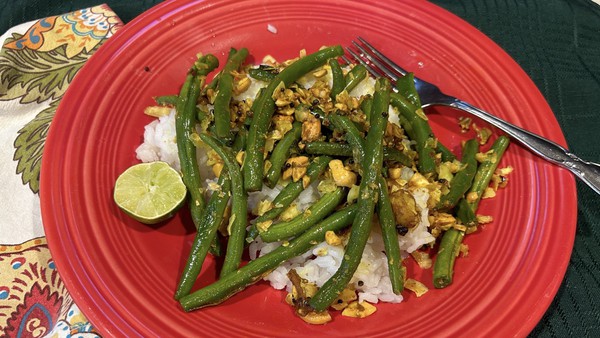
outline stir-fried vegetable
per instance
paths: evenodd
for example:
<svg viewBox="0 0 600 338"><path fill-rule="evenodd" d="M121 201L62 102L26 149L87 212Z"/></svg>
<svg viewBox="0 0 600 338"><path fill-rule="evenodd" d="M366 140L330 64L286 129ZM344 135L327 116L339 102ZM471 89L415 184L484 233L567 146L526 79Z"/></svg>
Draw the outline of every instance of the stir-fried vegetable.
<svg viewBox="0 0 600 338"><path fill-rule="evenodd" d="M178 95L155 97L161 114L171 107L176 109L177 145L183 179L189 193L190 210L197 232L175 295L186 311L220 303L255 282L282 263L309 250L323 240L344 247L344 257L336 273L320 287L305 281L293 270L288 273L293 286L295 312L307 322L320 324L331 320L328 307L344 311L344 315L361 318L375 312L374 307L358 303L351 281L359 265L373 227L380 227L392 292L399 295L404 289L417 290L419 295L427 289L422 283L406 278L402 252L411 254L424 269L432 265L427 252L406 248L403 239L421 226L431 239L427 244L438 251L433 266L433 286L442 288L452 284L454 266L465 235L478 229L476 210L508 145L508 138L499 136L488 152L481 153L476 138L464 142L461 161L436 138L424 113L411 73L401 78L393 85L385 78L370 79L364 65L345 65L336 58L344 53L341 46L332 46L284 63L269 61L257 67L243 65L249 53L247 49L231 49L224 68L206 85L206 76L219 65L215 56L201 56L191 69ZM208 253L218 251L218 228L228 243L219 279L207 286L194 291L194 285ZM211 162L218 181L206 204L196 151L212 148ZM246 245L254 241L282 243L276 249L243 265L241 256ZM248 194L263 189L263 184L280 190L272 200L264 200L249 215ZM294 204L310 185L321 195L301 211ZM250 87L251 78L264 84L256 96L240 100L235 98ZM397 122L391 122L390 111Z"/></svg>

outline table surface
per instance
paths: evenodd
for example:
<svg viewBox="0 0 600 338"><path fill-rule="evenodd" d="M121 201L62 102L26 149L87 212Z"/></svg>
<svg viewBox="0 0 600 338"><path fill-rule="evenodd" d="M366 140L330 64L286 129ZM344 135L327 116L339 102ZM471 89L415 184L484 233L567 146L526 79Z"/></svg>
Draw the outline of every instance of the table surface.
<svg viewBox="0 0 600 338"><path fill-rule="evenodd" d="M570 150L585 159L600 163L600 144L597 133L600 128L600 60L600 5L590 0L538 0L516 1L481 0L434 0L433 2L467 21L492 39L517 61L538 87L550 105L565 135ZM535 337L558 337L569 336L594 337L600 334L600 269L600 197L578 181L578 219L575 243L569 266L563 284L547 312L530 336ZM72 0L68 1L52 0L0 0L0 33L20 23L99 4L97 0ZM106 2L125 23L161 1L149 0L107 1Z"/></svg>

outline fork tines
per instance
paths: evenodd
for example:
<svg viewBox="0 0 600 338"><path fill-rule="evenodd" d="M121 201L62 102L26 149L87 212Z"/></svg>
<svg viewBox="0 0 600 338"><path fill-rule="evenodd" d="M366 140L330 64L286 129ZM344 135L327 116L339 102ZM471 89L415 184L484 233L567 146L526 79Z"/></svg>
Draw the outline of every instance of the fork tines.
<svg viewBox="0 0 600 338"><path fill-rule="evenodd" d="M375 77L387 76L394 81L408 72L406 71L396 64L364 39L360 37L356 37L358 41L352 41L352 46L346 47L349 56L343 56L342 59L350 64L352 59L353 60L365 66L368 71Z"/></svg>

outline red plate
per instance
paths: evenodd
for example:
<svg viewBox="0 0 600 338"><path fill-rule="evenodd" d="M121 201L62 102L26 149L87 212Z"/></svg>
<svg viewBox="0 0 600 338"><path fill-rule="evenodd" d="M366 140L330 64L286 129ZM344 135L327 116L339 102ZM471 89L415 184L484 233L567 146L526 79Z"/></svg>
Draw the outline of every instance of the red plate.
<svg viewBox="0 0 600 338"><path fill-rule="evenodd" d="M156 335L161 336L386 336L524 336L535 326L551 302L563 278L573 244L576 221L576 190L572 175L533 156L517 144L512 144L501 164L515 167L507 189L500 191L496 199L483 202L480 212L496 219L482 231L467 238L469 257L458 260L454 285L442 290L432 290L420 299L407 292L405 303L379 306L376 315L361 320L339 317L325 326L311 326L293 316L291 308L283 303L284 294L261 282L218 306L186 314L172 298L178 276L189 250L193 236L188 218L182 213L170 221L155 227L142 225L124 216L112 201L112 188L117 175L136 162L134 150L142 140L143 126L152 120L143 114L144 107L153 103L152 96L176 93L197 52L214 53L222 59L230 47L248 47L255 61L270 53L281 60L295 56L302 47L311 53L323 45L339 44L348 45L355 36L363 36L407 68L440 85L443 90L478 105L506 119L564 145L565 140L551 110L530 79L509 56L485 36L455 16L425 1L386 2L374 1L244 1L225 0L164 2L130 23L99 50L77 76L60 105L47 140L43 161L41 195L43 219L50 248L62 277L77 304L100 332L108 336ZM458 113L440 109L430 114L436 134L455 149L464 137L455 128ZM201 275L206 285L215 276L213 263ZM430 272L415 274L431 287ZM277 34L267 30L268 23L277 28Z"/></svg>

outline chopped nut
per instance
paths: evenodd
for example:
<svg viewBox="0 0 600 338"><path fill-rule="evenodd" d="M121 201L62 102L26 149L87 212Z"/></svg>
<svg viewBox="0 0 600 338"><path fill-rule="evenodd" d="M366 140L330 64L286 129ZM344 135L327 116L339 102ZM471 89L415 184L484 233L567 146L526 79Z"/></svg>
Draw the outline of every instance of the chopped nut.
<svg viewBox="0 0 600 338"><path fill-rule="evenodd" d="M466 196L467 201L470 202L475 202L478 198L478 193L476 192L469 192Z"/></svg>
<svg viewBox="0 0 600 338"><path fill-rule="evenodd" d="M256 225L258 230L261 232L267 231L270 226L271 226L273 222L272 220L268 220L266 221L257 223Z"/></svg>
<svg viewBox="0 0 600 338"><path fill-rule="evenodd" d="M402 170L401 168L389 168L388 170L388 174L390 179L400 179Z"/></svg>
<svg viewBox="0 0 600 338"><path fill-rule="evenodd" d="M333 179L337 186L343 187L347 187L351 188L356 183L357 179L357 175L352 171L348 168L344 166L343 161L335 159L329 162L329 166L331 173Z"/></svg>
<svg viewBox="0 0 600 338"><path fill-rule="evenodd" d="M357 318L364 318L376 312L376 307L371 304L367 302L360 302L354 301L347 306L342 312L342 316Z"/></svg>
<svg viewBox="0 0 600 338"><path fill-rule="evenodd" d="M275 58L273 56L269 55L265 55L263 58L262 63L270 65L275 65L277 62Z"/></svg>
<svg viewBox="0 0 600 338"><path fill-rule="evenodd" d="M510 166L506 166L508 167L500 168L496 169L496 173L501 176L506 176L513 172L514 168Z"/></svg>
<svg viewBox="0 0 600 338"><path fill-rule="evenodd" d="M288 221L294 218L300 214L300 210L298 210L297 206L294 202L280 214L279 218L283 221Z"/></svg>
<svg viewBox="0 0 600 338"><path fill-rule="evenodd" d="M428 288L422 283L413 279L410 279L410 278L405 281L404 286L407 289L414 292L417 297L420 297L427 292L428 292Z"/></svg>
<svg viewBox="0 0 600 338"><path fill-rule="evenodd" d="M470 129L472 121L473 120L469 117L459 117L459 123L462 132L466 132Z"/></svg>
<svg viewBox="0 0 600 338"><path fill-rule="evenodd" d="M310 142L318 140L321 135L321 124L320 120L313 116L309 115L302 124L302 130L301 135L302 141L306 142Z"/></svg>
<svg viewBox="0 0 600 338"><path fill-rule="evenodd" d="M303 316L300 316L301 319L310 324L316 325L320 325L325 324L330 321L332 320L332 318L328 311L318 312L312 311Z"/></svg>
<svg viewBox="0 0 600 338"><path fill-rule="evenodd" d="M210 104L214 104L214 100L215 102L217 92L214 89L210 88L206 90L206 93L207 97Z"/></svg>
<svg viewBox="0 0 600 338"><path fill-rule="evenodd" d="M422 119L427 121L428 119L428 118L425 114L422 108L418 108L415 112L415 114L421 118Z"/></svg>
<svg viewBox="0 0 600 338"><path fill-rule="evenodd" d="M244 77L235 83L233 90L233 95L238 95L244 92L250 87L251 83L251 79L247 77Z"/></svg>
<svg viewBox="0 0 600 338"><path fill-rule="evenodd" d="M321 181L320 181L317 187L318 192L322 195L331 192L335 191L337 189L337 185L335 183L332 179L326 179Z"/></svg>
<svg viewBox="0 0 600 338"><path fill-rule="evenodd" d="M244 160L245 154L245 152L241 150L236 155L236 160L238 163L238 164L242 165Z"/></svg>
<svg viewBox="0 0 600 338"><path fill-rule="evenodd" d="M327 69L323 68L320 68L312 73L312 75L316 78L320 78L326 75L327 73Z"/></svg>
<svg viewBox="0 0 600 338"><path fill-rule="evenodd" d="M482 196L482 199L486 199L495 197L496 195L496 194L495 190L491 187L486 187Z"/></svg>
<svg viewBox="0 0 600 338"><path fill-rule="evenodd" d="M508 181L508 176L511 172L512 174L513 168L510 166L503 168L498 168L492 176L491 183L491 187L495 190L500 189L498 188L503 188L507 185Z"/></svg>
<svg viewBox="0 0 600 338"><path fill-rule="evenodd" d="M464 257L468 256L469 252L469 248L467 244L461 243L459 250L462 255L462 257Z"/></svg>
<svg viewBox="0 0 600 338"><path fill-rule="evenodd" d="M482 128L478 128L474 123L473 125L476 131L478 140L480 145L485 145L488 141L491 135L492 135L492 131L488 128L486 127Z"/></svg>
<svg viewBox="0 0 600 338"><path fill-rule="evenodd" d="M292 129L292 125L294 120L294 116L279 115L275 115L272 120L274 124L275 130L279 131L282 136Z"/></svg>
<svg viewBox="0 0 600 338"><path fill-rule="evenodd" d="M409 188L420 188L427 187L430 183L425 176L417 172L408 180Z"/></svg>
<svg viewBox="0 0 600 338"><path fill-rule="evenodd" d="M487 224L493 222L493 218L492 216L482 215L478 215L480 214L476 215L477 220L478 224Z"/></svg>
<svg viewBox="0 0 600 338"><path fill-rule="evenodd" d="M345 288L338 296L333 302L331 305L332 308L339 311L345 309L349 304L357 299L356 291L350 288Z"/></svg>
<svg viewBox="0 0 600 338"><path fill-rule="evenodd" d="M222 162L216 162L212 167L213 173L214 173L216 177L220 177L220 175L224 166L224 163Z"/></svg>
<svg viewBox="0 0 600 338"><path fill-rule="evenodd" d="M465 232L467 228L465 225L459 224L453 224L452 227L457 230Z"/></svg>
<svg viewBox="0 0 600 338"><path fill-rule="evenodd" d="M271 201L267 200L262 200L262 202L261 200L253 211L252 211L254 215L260 216L262 215L273 208L273 204Z"/></svg>
<svg viewBox="0 0 600 338"><path fill-rule="evenodd" d="M287 169L283 172L282 177L285 180L291 177L294 182L296 182L302 178L306 173L309 162L309 158L305 156L298 156L287 159L285 167L289 169Z"/></svg>
<svg viewBox="0 0 600 338"><path fill-rule="evenodd" d="M325 240L327 244L334 246L339 246L343 244L342 238L338 236L337 235L334 231L327 231L325 235Z"/></svg>
<svg viewBox="0 0 600 338"><path fill-rule="evenodd" d="M441 212L437 212L432 215L431 214L430 222L432 227L434 227L439 228L443 230L447 230L455 224L457 223L457 222L456 218L452 215L448 213Z"/></svg>
<svg viewBox="0 0 600 338"><path fill-rule="evenodd" d="M305 176L302 177L303 187L305 189L309 186L310 182L310 176L305 175Z"/></svg>
<svg viewBox="0 0 600 338"><path fill-rule="evenodd" d="M266 160L264 161L264 165L263 169L265 174L268 172L272 165L271 161L270 160Z"/></svg>

